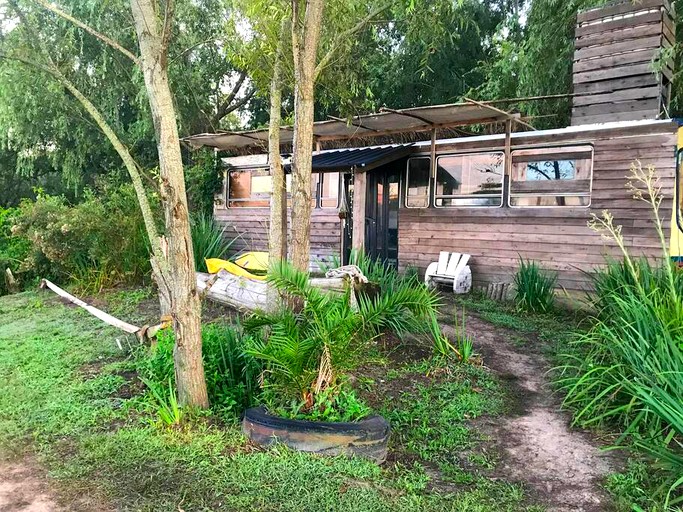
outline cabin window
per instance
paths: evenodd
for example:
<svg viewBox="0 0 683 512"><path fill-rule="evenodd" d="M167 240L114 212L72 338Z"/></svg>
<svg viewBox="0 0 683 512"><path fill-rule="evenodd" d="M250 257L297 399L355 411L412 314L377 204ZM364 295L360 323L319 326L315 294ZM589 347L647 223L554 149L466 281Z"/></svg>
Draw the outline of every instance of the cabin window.
<svg viewBox="0 0 683 512"><path fill-rule="evenodd" d="M439 207L502 207L503 198L504 155L501 151L488 153L479 153L442 156L437 159L437 169L434 194L434 206Z"/></svg>
<svg viewBox="0 0 683 512"><path fill-rule="evenodd" d="M337 208L339 201L340 179L340 175L337 171L333 173L319 173L318 176L319 176L318 180L320 184L318 188L320 200L319 206L322 208Z"/></svg>
<svg viewBox="0 0 683 512"><path fill-rule="evenodd" d="M412 158L408 160L407 168L406 191L405 207L426 208L429 204L430 159L427 157L421 157L419 158Z"/></svg>
<svg viewBox="0 0 683 512"><path fill-rule="evenodd" d="M548 148L525 149L512 152L512 166L509 199L511 207L585 207L590 206L593 152L591 145Z"/></svg>
<svg viewBox="0 0 683 512"><path fill-rule="evenodd" d="M228 207L240 207L263 208L269 207L272 187L272 178L267 169L257 169L259 170L234 171L228 172ZM311 208L338 208L340 175L336 173L313 173L311 179ZM292 175L287 173L286 178L287 206L291 208L291 195Z"/></svg>
<svg viewBox="0 0 683 512"><path fill-rule="evenodd" d="M232 171L228 173L228 207L269 207L270 203L271 187L272 180L268 170L262 169L249 171Z"/></svg>

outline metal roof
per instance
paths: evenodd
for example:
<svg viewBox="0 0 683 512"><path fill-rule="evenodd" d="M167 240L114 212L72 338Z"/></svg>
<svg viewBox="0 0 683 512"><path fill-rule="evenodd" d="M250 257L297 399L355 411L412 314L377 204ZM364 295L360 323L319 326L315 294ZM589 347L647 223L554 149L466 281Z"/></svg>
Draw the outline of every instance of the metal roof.
<svg viewBox="0 0 683 512"><path fill-rule="evenodd" d="M484 124L512 120L524 125L530 126L519 119L519 114L512 114L489 105L472 100L462 103L401 109L382 108L379 113L355 116L348 120L335 118L325 121L315 122L313 130L314 139L318 141L346 140L401 133L425 131L442 128L450 128L475 124ZM268 129L199 134L182 139L194 147L212 147L222 150L239 149L251 147L268 148ZM281 145L291 143L293 139L293 127L281 127L280 134Z"/></svg>
<svg viewBox="0 0 683 512"><path fill-rule="evenodd" d="M390 145L384 146L330 150L318 152L314 152L312 165L314 170L324 171L325 170L337 170L354 168L358 169L369 170L398 159L410 153L412 144L403 144L401 145Z"/></svg>
<svg viewBox="0 0 683 512"><path fill-rule="evenodd" d="M313 152L312 168L316 171L335 171L351 169L361 169L365 171L370 170L408 155L411 151L413 144L403 144L383 145L357 148L333 149ZM222 163L226 166L235 170L263 168L268 166L268 154L252 155L222 158ZM283 154L283 165L288 171L291 166L291 157Z"/></svg>

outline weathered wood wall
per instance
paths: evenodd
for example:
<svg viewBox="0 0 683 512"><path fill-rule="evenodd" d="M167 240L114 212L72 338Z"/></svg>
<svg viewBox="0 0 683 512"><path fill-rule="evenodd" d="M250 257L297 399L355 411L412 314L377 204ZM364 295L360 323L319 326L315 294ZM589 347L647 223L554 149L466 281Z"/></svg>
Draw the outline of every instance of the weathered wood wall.
<svg viewBox="0 0 683 512"><path fill-rule="evenodd" d="M472 255L471 264L475 283L480 285L489 282L510 282L521 257L537 260L545 267L559 272L559 284L569 290L587 290L589 280L585 273L603 264L605 255L619 256L615 245L604 240L587 226L591 213L599 214L607 208L614 214L615 223L622 225L625 242L637 253L654 257L661 256L661 247L653 226L652 215L645 203L635 200L626 188L626 177L634 160L639 159L644 163L656 165L665 197L660 214L668 227L671 213L675 163L676 127L671 123L659 123L649 126L589 133L570 133L520 138L513 138L513 148L535 144L592 143L594 147L593 187L592 202L590 208L401 208L399 216L399 264L401 268L411 265L423 272L430 262L437 261L439 251L465 252ZM439 153L456 152L466 150L503 148L501 138L497 146L489 141L461 143L437 148Z"/></svg>
<svg viewBox="0 0 683 512"><path fill-rule="evenodd" d="M218 222L226 227L225 235L226 239L236 238L232 248L238 251L268 251L269 212L268 208L225 208L223 204L215 206L214 217ZM311 240L311 270L318 270L317 261L322 260L328 260L333 256L339 256L341 244L341 224L336 209L319 208L312 211Z"/></svg>
<svg viewBox="0 0 683 512"><path fill-rule="evenodd" d="M621 0L600 7L579 13L575 35L575 49L573 69L574 92L578 94L573 99L572 124L576 125L600 122L648 119L656 119L669 104L670 94L670 83L673 72L671 62L660 63L661 73L655 74L653 64L663 48L671 47L675 40L674 29L669 0Z"/></svg>

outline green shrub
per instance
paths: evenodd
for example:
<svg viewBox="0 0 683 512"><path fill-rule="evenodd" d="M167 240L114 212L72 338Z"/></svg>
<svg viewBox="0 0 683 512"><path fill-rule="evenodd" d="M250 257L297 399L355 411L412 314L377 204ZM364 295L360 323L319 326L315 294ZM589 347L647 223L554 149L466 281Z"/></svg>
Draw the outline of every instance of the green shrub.
<svg viewBox="0 0 683 512"><path fill-rule="evenodd" d="M241 326L234 326L226 324L208 324L202 328L202 349L207 389L212 410L219 415L230 417L238 416L245 408L254 405L258 389L258 378L261 371L260 365L244 351L250 341L243 332ZM138 360L138 372L151 390L157 390L155 395L168 396L167 383L175 381L173 351L175 340L172 330L166 330L159 333L157 344L152 353L141 356ZM159 389L167 390L159 392Z"/></svg>
<svg viewBox="0 0 683 512"><path fill-rule="evenodd" d="M14 224L14 218L19 211L15 208L8 209L0 208L0 296L8 293L7 282L5 276L5 270L9 267L15 278L25 285L34 277L30 272L20 273L22 262L28 257L30 250L30 242L25 238L12 234L12 227Z"/></svg>
<svg viewBox="0 0 683 512"><path fill-rule="evenodd" d="M150 273L149 245L139 206L132 185L123 185L118 187L108 186L103 188L98 195L91 191L86 192L82 202L70 206L64 197L39 194L36 200L22 202L15 217L14 235L27 239L32 248L20 267L22 271L32 272L41 277L74 281L85 291L95 291L121 283L137 283Z"/></svg>
<svg viewBox="0 0 683 512"><path fill-rule="evenodd" d="M424 285L408 286L408 282L395 288L393 292L372 297L362 295L358 296L358 312L351 308L348 291L344 294L330 294L310 285L307 273L297 271L286 262L280 262L272 267L267 280L285 295L298 299L301 304L300 309L284 308L272 314L257 313L245 322L245 326L254 337L248 353L265 364L264 383L269 392L269 409L274 410L288 409L296 415L301 413L330 415L327 409L334 409L343 418L348 411L343 411L342 397L349 398L345 374L364 361L371 341L383 332L391 330L399 334L423 328L430 316L436 313L437 298Z"/></svg>
<svg viewBox="0 0 683 512"><path fill-rule="evenodd" d="M655 466L669 475L667 487L655 491L665 508L683 502L680 492L683 485L683 365L683 273L670 261L659 211L660 198L654 168L634 167L632 178L646 188L647 194L633 190L636 196L651 204L655 214L655 223L662 245L662 257L656 265L632 258L625 246L620 227L613 224L613 217L607 212L593 219L592 226L603 234L612 238L622 250L623 262L609 261L606 269L596 272L594 304L597 310L594 327L573 344L575 351L564 355L565 363L560 369L560 384L567 394L563 404L575 410L575 422L582 425L599 424L618 427L623 433L618 443L631 441L631 445L648 455Z"/></svg>
<svg viewBox="0 0 683 512"><path fill-rule="evenodd" d="M223 184L222 171L216 163L215 156L212 150L198 151L193 156L195 161L194 164L185 168L185 178L186 190L190 211L194 212L200 216L210 217L213 215L214 199L216 193L219 192Z"/></svg>
<svg viewBox="0 0 683 512"><path fill-rule="evenodd" d="M225 259L235 239L229 240L225 240L224 235L225 231L225 227L221 227L212 216L198 214L191 216L191 231L196 270L205 272L207 271L205 259L214 258L220 258Z"/></svg>
<svg viewBox="0 0 683 512"><path fill-rule="evenodd" d="M518 309L529 312L547 313L553 309L555 300L554 289L557 282L557 275L545 272L535 261L520 259L520 265L514 277L515 293L515 302Z"/></svg>

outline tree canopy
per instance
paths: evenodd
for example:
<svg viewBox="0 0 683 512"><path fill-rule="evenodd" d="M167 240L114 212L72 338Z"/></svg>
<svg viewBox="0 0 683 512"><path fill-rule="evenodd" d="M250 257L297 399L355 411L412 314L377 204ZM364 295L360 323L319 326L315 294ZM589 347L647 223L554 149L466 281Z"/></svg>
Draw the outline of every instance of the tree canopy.
<svg viewBox="0 0 683 512"><path fill-rule="evenodd" d="M327 0L318 58L336 48L316 83L316 119L370 112L384 106L399 108L457 101L465 95L485 100L570 93L574 27L577 12L605 0ZM169 69L181 136L216 130L266 126L269 116L269 80L282 18L290 5L286 0L198 0L177 2ZM119 159L98 130L59 84L42 78L31 67L10 58L27 43L14 32L15 23L5 11L0 30L0 205L12 205L38 187L77 200L83 188L96 182L99 176L125 178ZM129 59L34 1L22 0L41 28L40 35L65 74L96 103L149 176L155 175L155 144L142 77ZM124 0L61 0L54 4L133 51L136 38ZM538 128L568 125L571 105L568 99L502 103L502 107L532 116ZM283 120L291 122L293 111L293 65L288 60L283 69ZM678 72L674 78L673 115L681 109L682 87ZM377 8L382 11L351 36L343 37L355 24ZM681 44L673 49L676 65L681 61ZM683 14L676 14L676 25L680 25Z"/></svg>

